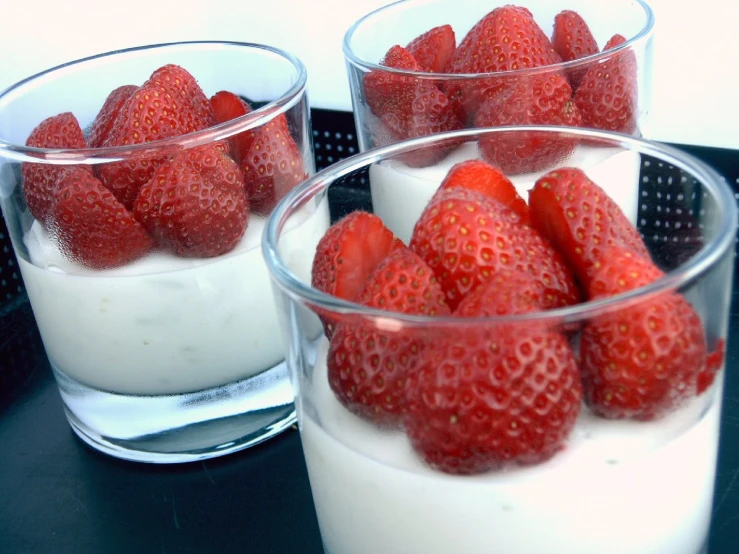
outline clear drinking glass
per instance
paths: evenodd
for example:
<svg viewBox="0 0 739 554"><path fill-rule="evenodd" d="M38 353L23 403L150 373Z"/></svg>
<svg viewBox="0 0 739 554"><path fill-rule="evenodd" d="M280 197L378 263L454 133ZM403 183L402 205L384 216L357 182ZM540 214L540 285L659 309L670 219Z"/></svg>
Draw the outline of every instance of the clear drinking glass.
<svg viewBox="0 0 739 554"><path fill-rule="evenodd" d="M641 0L617 0L601 3L584 0L532 0L524 4L547 40L553 37L555 17L564 10L575 11L587 23L598 49L581 58L563 62L561 56L548 56L546 66L527 37L516 47L521 59L515 60L506 51L506 44L516 36L516 23L510 13L503 20L511 33L488 38L491 48L485 53L470 53L469 59L502 56L499 61L453 62L455 54L446 62L438 58L439 67L430 72L423 67L410 69L406 59L395 57L395 63L385 60L390 49L398 44L412 52L411 41L432 29L447 25L451 26L458 52L468 33L481 18L506 4L479 0L404 0L382 7L362 17L347 30L343 46L360 151L419 136L465 128L482 128L490 126L547 125L580 126L649 137L649 116L651 97L652 51L654 16L648 4ZM531 145L519 144L518 149L521 160L504 168L509 173L524 173L538 169L527 160ZM416 166L431 165L448 151L436 151L408 162ZM499 165L503 162L495 151L488 151L483 154L489 162ZM626 40L611 48L608 42L617 34ZM466 72L473 67L496 68L494 72ZM580 145L582 151L592 153L588 145Z"/></svg>
<svg viewBox="0 0 739 554"><path fill-rule="evenodd" d="M471 130L433 135L361 153L325 169L291 192L274 211L264 233L264 247L288 348L287 359L296 393L297 416L315 504L326 553L338 554L422 552L426 553L589 554L696 554L704 551L711 517L734 258L737 215L733 193L712 169L681 151L623 135L574 128L524 127ZM640 233L651 259L665 274L648 284L616 295L544 311L484 317L410 315L373 308L325 294L310 284L311 255L298 259L291 255L288 228L308 210L316 212L328 199L333 222L346 214L346 206L330 200L355 193L356 209L374 212L391 230L410 231L456 158L411 171L403 160L452 145L476 160L480 142L526 140L533 136L542 141L585 141L612 154L607 162L570 155L555 165L579 168L612 197ZM573 378L560 381L562 399L593 382L593 368L607 372L591 354L586 374L584 335L608 341L603 325L616 322L626 333L636 314L651 313L672 302L688 303L699 319L693 338L668 351L679 356L697 346L700 375L682 389L683 397L660 415L615 419L597 416L586 393L565 413L577 415L562 448L547 459L495 466L461 475L443 468L464 468L469 456L491 449L504 434L494 416L463 411L471 397L512 408L514 392L492 386L517 370L517 356L526 355L536 340L517 351L517 339L556 336L577 365ZM383 398L401 409L400 419L377 425L338 399L336 381L364 384L373 375L371 398ZM470 350L491 367L482 381L466 381ZM476 446L460 447L455 435L444 435L445 426L465 425ZM512 179L524 199L538 176ZM535 380L528 390L546 407L544 386ZM449 438L440 446L425 448L433 431ZM605 355L621 353L616 339ZM366 359L377 371L356 361L369 350ZM653 330L660 327L659 315L647 324ZM480 354L479 337L484 337L486 355ZM669 369L671 376L685 369L681 366ZM354 353L339 359L343 347ZM445 453L445 467L434 454ZM638 340L633 355L641 358Z"/></svg>
<svg viewBox="0 0 739 554"><path fill-rule="evenodd" d="M50 171L75 165L97 177L128 169L145 172L218 145L235 157L233 146L223 146L235 137L254 137L252 149L242 157L261 157L278 199L293 183L278 177L279 157L259 138L261 129L283 125L283 144L291 144L293 170L300 180L314 172L305 68L293 55L265 45L226 42L196 42L148 46L104 54L59 66L24 80L0 94L0 186L2 209L25 285L72 429L90 446L116 457L149 462L183 462L226 454L265 440L290 426L296 417L266 268L261 253L261 236L270 202L257 203L250 194L246 230L240 229L235 247L219 253L175 253L158 242L146 254L117 267L86 267L61 243L61 231L31 215L26 198L26 170ZM169 64L181 66L197 80L207 100L220 91L229 91L249 102L253 112L194 132L145 143L77 149L43 149L24 146L30 133L45 118L72 111L90 142L89 129L109 93L122 85L142 86L157 69ZM313 249L327 222L318 217L300 228L299 249ZM203 234L215 236L217 222L205 223ZM247 167L232 161L230 178ZM187 186L199 186L208 179L201 173Z"/></svg>

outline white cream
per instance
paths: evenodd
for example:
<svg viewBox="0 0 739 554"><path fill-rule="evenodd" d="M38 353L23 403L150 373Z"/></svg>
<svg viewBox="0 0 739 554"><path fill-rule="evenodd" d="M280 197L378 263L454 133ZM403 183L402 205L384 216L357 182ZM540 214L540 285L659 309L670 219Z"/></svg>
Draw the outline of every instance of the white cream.
<svg viewBox="0 0 739 554"><path fill-rule="evenodd" d="M655 423L603 421L583 409L566 449L544 464L474 476L453 476L431 470L417 458L403 432L383 432L348 412L337 402L327 384L325 358L327 345L324 339L309 390L300 407L301 437L323 539L328 553L333 554L481 553L530 554L698 554L709 526L716 463L720 406L720 385L715 395L705 394L680 411Z"/></svg>
<svg viewBox="0 0 739 554"><path fill-rule="evenodd" d="M438 164L422 168L413 168L398 160L387 160L370 165L369 174L373 205L373 210L396 235L407 244L410 240L414 226L429 201L452 166L462 161L479 158L477 143L469 142L457 148ZM641 159L638 152L614 148L603 148L579 145L570 157L559 165L579 167L617 203L632 223L637 220L639 176ZM510 177L518 192L527 201L528 193L538 178L550 170Z"/></svg>
<svg viewBox="0 0 739 554"><path fill-rule="evenodd" d="M37 221L23 239L32 263L19 256L19 265L47 353L52 363L66 375L91 388L125 394L148 395L174 394L201 390L248 378L274 366L285 358L268 271L262 256L261 241L265 218L251 216L245 236L235 250L220 257L208 259L186 259L158 252L120 268L98 271L83 268L66 259ZM317 208L305 206L288 222L280 247L285 259L294 259L293 270L306 267L298 277L309 280L311 263L317 244L329 225L328 203L325 198Z"/></svg>

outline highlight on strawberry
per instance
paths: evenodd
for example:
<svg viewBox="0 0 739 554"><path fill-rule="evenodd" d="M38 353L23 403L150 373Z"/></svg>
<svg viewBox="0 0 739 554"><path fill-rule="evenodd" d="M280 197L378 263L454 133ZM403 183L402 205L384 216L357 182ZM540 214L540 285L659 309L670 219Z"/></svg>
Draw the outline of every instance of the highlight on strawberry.
<svg viewBox="0 0 739 554"><path fill-rule="evenodd" d="M222 255L234 249L243 237L251 214L267 216L278 200L306 177L302 154L293 137L284 113L261 126L230 137L226 141L196 149L171 153L133 155L123 161L94 165L52 165L24 162L21 168L23 193L30 213L59 243L61 250L75 262L92 269L104 269L128 264L156 249L180 256L204 258ZM69 149L98 148L138 145L190 134L250 113L249 102L230 91L220 91L208 98L194 77L184 68L170 63L155 70L143 85L123 84L109 94L85 134L73 113L66 112L45 119L30 133L25 145L40 148Z"/></svg>

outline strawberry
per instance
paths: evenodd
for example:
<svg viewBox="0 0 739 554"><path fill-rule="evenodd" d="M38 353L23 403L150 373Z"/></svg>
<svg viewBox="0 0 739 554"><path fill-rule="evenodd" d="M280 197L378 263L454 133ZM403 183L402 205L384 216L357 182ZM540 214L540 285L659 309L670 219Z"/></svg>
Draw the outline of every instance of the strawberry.
<svg viewBox="0 0 739 554"><path fill-rule="evenodd" d="M417 37L406 46L406 49L410 55L414 57L422 71L436 73L442 73L445 69L450 58L455 50L456 42L454 31L450 25L443 25L434 28L423 34Z"/></svg>
<svg viewBox="0 0 739 554"><path fill-rule="evenodd" d="M54 196L54 190L62 176L75 166L67 166L24 162L21 167L21 174L24 194L29 210L34 217L44 224L49 213ZM30 134L26 142L26 146L38 148L65 149L81 149L86 147L85 139L81 128L73 113L66 112L48 118L41 122Z"/></svg>
<svg viewBox="0 0 739 554"><path fill-rule="evenodd" d="M560 334L526 326L507 325L471 326L446 332L444 336L428 343L414 372L408 374L406 386L406 406L403 421L413 448L433 468L452 474L474 474L514 464L531 464L545 461L564 447L580 410L582 391L575 358L567 340Z"/></svg>
<svg viewBox="0 0 739 554"><path fill-rule="evenodd" d="M704 367L706 359L706 347L701 320L688 302L677 292L664 292L594 317L584 326L580 344L581 370L586 400L594 412L605 418L628 418L647 420L662 416L697 393L697 379ZM623 293L651 283L665 275L651 261L623 248L613 247L605 251L599 268L594 274L589 287L589 299L596 300Z"/></svg>
<svg viewBox="0 0 739 554"><path fill-rule="evenodd" d="M401 313L433 316L440 315L447 315L451 312L446 304L443 292L430 268L419 256L407 248L396 246L375 268L368 279L359 298L361 304L371 307Z"/></svg>
<svg viewBox="0 0 739 554"><path fill-rule="evenodd" d="M467 160L456 164L451 168L442 182L438 190L446 190L458 187L477 191L498 201L514 211L519 216L522 223L526 224L528 220L528 206L523 198L519 195L511 181L498 169L481 160Z"/></svg>
<svg viewBox="0 0 739 554"><path fill-rule="evenodd" d="M133 211L136 218L155 238L161 247L183 257L213 257L229 252L239 243L247 226L248 206L241 173L235 162L225 154L225 145L218 144L200 147L185 151L158 166L149 182L142 186L134 204Z"/></svg>
<svg viewBox="0 0 739 554"><path fill-rule="evenodd" d="M290 134L286 118L283 114L273 119L256 130L253 141L243 158L241 167L243 172L247 195L254 212L261 215L268 215L277 202L307 177L304 166L302 153Z"/></svg>
<svg viewBox="0 0 739 554"><path fill-rule="evenodd" d="M593 272L597 271L609 246L621 246L648 260L649 254L638 232L615 202L579 168L559 168L539 178L529 194L529 203L531 223L542 235L552 242L573 268L580 282L587 285L592 278Z"/></svg>
<svg viewBox="0 0 739 554"><path fill-rule="evenodd" d="M581 81L574 96L574 101L582 116L582 126L631 134L635 132L637 124L636 120L638 104L637 79L637 64L635 54L631 49L612 54L612 56L588 69ZM606 52L627 41L622 35L614 35L602 50Z"/></svg>
<svg viewBox="0 0 739 554"><path fill-rule="evenodd" d="M561 125L578 126L582 123L579 111L571 100L572 89L561 73L551 73L546 75L521 78L492 98L483 103L474 118L474 127L490 127L520 125ZM527 134L510 135L506 134L494 135L480 139L479 148L483 158L506 173L513 174L536 172L552 166L566 158L574 149L576 141L570 138L546 136L540 133L531 132Z"/></svg>
<svg viewBox="0 0 739 554"><path fill-rule="evenodd" d="M719 339L713 351L706 356L706 362L704 370L698 375L697 382L697 392L699 395L706 391L713 383L717 372L723 367L725 359L725 339Z"/></svg>
<svg viewBox="0 0 739 554"><path fill-rule="evenodd" d="M495 272L491 277L467 294L456 309L454 315L461 317L490 316L500 316L531 312L540 310L545 303L543 298L544 288L542 284L536 280L529 274L517 271Z"/></svg>
<svg viewBox="0 0 739 554"><path fill-rule="evenodd" d="M436 274L451 309L455 310L462 298L497 272L517 270L529 274L544 287L544 309L577 303L581 297L573 277L561 256L532 228L522 224L518 215L498 202L475 191L460 188L438 191L417 221L409 247L423 258Z"/></svg>
<svg viewBox="0 0 739 554"><path fill-rule="evenodd" d="M387 143L463 128L462 121L449 103L448 99L433 82L386 71L374 71L364 75L364 91L366 103L370 109L380 120L381 131L375 130L375 135L387 137ZM423 71L415 59L405 48L396 45L389 50L381 64L391 68L419 72ZM413 166L422 166L429 165L443 158L452 146L424 150L405 157L404 161Z"/></svg>
<svg viewBox="0 0 739 554"><path fill-rule="evenodd" d="M216 123L220 124L237 118L250 113L252 109L249 104L233 93L226 91L220 91L210 98L210 103L213 110ZM233 158L238 164L242 164L245 156L249 150L254 139L255 131L248 130L228 138L231 154Z"/></svg>
<svg viewBox="0 0 739 554"><path fill-rule="evenodd" d="M534 20L530 12L523 8L507 5L493 10L481 19L467 34L453 53L446 68L446 72L467 74L503 72L552 65L561 61L548 38ZM485 100L494 96L501 88L515 84L515 78L489 77L480 79L451 81L445 91L453 105L460 103L468 119L472 119L480 106Z"/></svg>
<svg viewBox="0 0 739 554"><path fill-rule="evenodd" d="M599 48L589 28L583 19L577 12L570 10L564 10L555 17L552 46L564 62L575 60L599 53ZM568 77L572 86L576 90L586 71L582 69L576 69L568 72Z"/></svg>
<svg viewBox="0 0 739 554"><path fill-rule="evenodd" d="M71 169L62 176L53 192L53 200L49 215L49 224L52 235L58 240L60 249L72 260L86 267L94 269L102 269L121 266L140 258L149 252L154 245L151 238L133 216L92 173L84 168L77 167Z"/></svg>
<svg viewBox="0 0 739 554"><path fill-rule="evenodd" d="M123 105L139 88L134 85L125 85L115 89L109 94L91 126L88 136L88 146L91 148L99 148L104 144L113 126L115 120Z"/></svg>
<svg viewBox="0 0 739 554"><path fill-rule="evenodd" d="M194 78L183 68L173 65L167 65L156 70L145 84L127 99L121 107L103 146L117 146L139 144L182 135L210 127L215 121L210 104ZM98 174L101 180L127 208L131 208L141 186L150 180L157 166L167 158L150 154L143 154L130 160L98 166Z"/></svg>
<svg viewBox="0 0 739 554"><path fill-rule="evenodd" d="M339 401L348 409L363 418L382 425L396 424L404 406L404 389L406 377L415 367L426 342L411 331L406 332L388 331L375 328L372 323L362 321L338 325L332 337L327 360L329 383ZM405 248L397 248L381 261L370 275L361 296L361 302L370 307L410 314L437 315L449 315L449 310L444 301L444 296L431 270L416 254Z"/></svg>
<svg viewBox="0 0 739 554"><path fill-rule="evenodd" d="M405 247L384 224L380 218L373 214L360 211L354 211L330 227L318 243L312 267L312 286L328 294L350 301L357 301L370 275L376 267L392 250Z"/></svg>

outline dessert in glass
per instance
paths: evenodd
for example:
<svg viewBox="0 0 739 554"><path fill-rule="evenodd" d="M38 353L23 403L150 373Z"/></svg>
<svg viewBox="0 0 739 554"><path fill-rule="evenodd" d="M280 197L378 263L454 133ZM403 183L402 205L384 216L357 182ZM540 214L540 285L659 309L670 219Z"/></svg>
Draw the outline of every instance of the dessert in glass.
<svg viewBox="0 0 739 554"><path fill-rule="evenodd" d="M423 137L367 151L325 169L288 194L271 215L264 234L264 249L288 346L287 359L296 393L297 418L322 537L326 553L568 553L697 554L705 549L712 508L737 219L733 193L713 170L681 151L625 135L580 128L528 126L464 130ZM348 212L330 203L332 224L309 259L297 260L291 255L288 231L305 210L315 211L343 188L366 187L371 200ZM481 150L532 139L543 145L537 160L542 172L532 180L514 179L485 160ZM448 167L443 160L404 182L386 170L409 160L430 158L451 147L477 153ZM603 172L598 161L574 154L581 144L612 151L617 171ZM385 194L405 197L390 210ZM393 229L410 229L406 238Z"/></svg>
<svg viewBox="0 0 739 554"><path fill-rule="evenodd" d="M383 7L359 19L346 33L343 45L360 150L391 144L401 140L461 129L527 125L578 126L648 137L654 16L648 4L640 0L618 0L600 4L585 0L535 0L515 5L475 0L406 0ZM536 136L526 141L501 143L500 148L484 147L480 154L485 160L511 176L540 174L546 165ZM447 167L477 154L453 144L426 155L398 161L391 169L401 177L423 175L423 169L446 161ZM606 173L618 167L630 181L638 171L638 157L622 151L620 160L613 160L614 151L579 143L574 154L590 165L601 163ZM406 240L410 229L392 229ZM633 191L626 191L623 198L634 197Z"/></svg>
<svg viewBox="0 0 739 554"><path fill-rule="evenodd" d="M113 456L139 461L168 463L202 459L239 450L273 436L295 423L294 407L268 274L261 252L261 236L268 214L283 195L313 172L305 67L293 55L264 45L227 42L194 42L148 46L104 54L54 68L22 81L0 94L0 200L22 276L72 430L91 446ZM329 224L326 206L296 223L291 233L295 252L312 251Z"/></svg>

